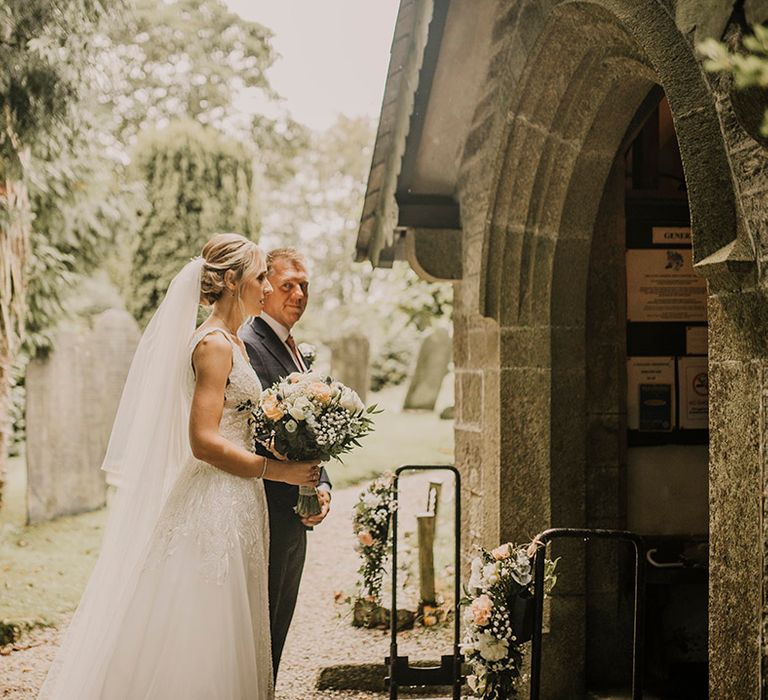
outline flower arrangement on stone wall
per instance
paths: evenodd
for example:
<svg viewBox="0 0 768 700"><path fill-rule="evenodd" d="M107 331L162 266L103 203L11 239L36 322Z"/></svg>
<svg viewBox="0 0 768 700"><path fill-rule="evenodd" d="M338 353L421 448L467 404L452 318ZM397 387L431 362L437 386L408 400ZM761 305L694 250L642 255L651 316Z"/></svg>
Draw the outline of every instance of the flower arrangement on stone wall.
<svg viewBox="0 0 768 700"><path fill-rule="evenodd" d="M467 681L475 695L486 700L502 700L516 696L522 667L525 643L530 639L530 614L532 610L533 582L532 555L535 550L531 545L520 546L507 543L492 550L481 549L480 554L471 562L471 576L464 588L465 596L460 603L466 607L464 615L466 629L462 650L465 660L473 670ZM556 582L555 570L557 562L547 559L545 563L545 593L549 593Z"/></svg>

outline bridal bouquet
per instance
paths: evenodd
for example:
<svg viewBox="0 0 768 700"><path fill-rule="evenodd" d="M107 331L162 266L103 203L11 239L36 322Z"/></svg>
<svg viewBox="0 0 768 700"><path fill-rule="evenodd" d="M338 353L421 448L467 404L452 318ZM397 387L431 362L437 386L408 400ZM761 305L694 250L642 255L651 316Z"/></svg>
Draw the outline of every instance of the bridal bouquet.
<svg viewBox="0 0 768 700"><path fill-rule="evenodd" d="M481 549L481 554L471 562L471 578L465 587L465 596L460 602L466 609L464 619L467 626L462 651L473 672L466 680L475 694L485 700L502 700L515 696L523 661L523 645L530 638L530 631L525 629L526 608L532 599L533 570L528 546L516 546L508 542L492 550ZM545 593L549 593L556 582L555 568L558 561L545 560Z"/></svg>
<svg viewBox="0 0 768 700"><path fill-rule="evenodd" d="M347 453L360 444L358 440L373 430L373 414L378 412L375 406L366 407L354 390L329 377L311 371L291 373L284 379L263 391L255 405L251 403L246 407L251 413L255 442L288 459L298 461L317 460L323 462ZM319 514L321 509L315 488L300 486L296 512L302 517Z"/></svg>

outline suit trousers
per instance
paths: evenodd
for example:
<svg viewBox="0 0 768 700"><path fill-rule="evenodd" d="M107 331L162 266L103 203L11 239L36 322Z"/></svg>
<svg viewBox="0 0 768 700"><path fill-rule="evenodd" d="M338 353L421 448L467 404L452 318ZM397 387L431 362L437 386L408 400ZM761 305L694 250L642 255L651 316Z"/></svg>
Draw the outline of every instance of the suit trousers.
<svg viewBox="0 0 768 700"><path fill-rule="evenodd" d="M270 535L269 574L269 602L273 672L276 679L282 653L286 638L293 616L306 555L306 529L292 509L284 504L271 504L269 510Z"/></svg>

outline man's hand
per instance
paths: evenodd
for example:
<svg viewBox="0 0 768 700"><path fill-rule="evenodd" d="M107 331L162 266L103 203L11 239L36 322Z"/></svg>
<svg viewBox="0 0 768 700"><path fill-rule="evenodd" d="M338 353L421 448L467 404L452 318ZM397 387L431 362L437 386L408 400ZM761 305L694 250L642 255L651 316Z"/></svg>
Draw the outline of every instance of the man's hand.
<svg viewBox="0 0 768 700"><path fill-rule="evenodd" d="M318 489L317 494L321 507L321 513L314 516L309 516L301 519L301 522L306 526L313 527L321 523L327 515L330 509L331 493L325 489Z"/></svg>

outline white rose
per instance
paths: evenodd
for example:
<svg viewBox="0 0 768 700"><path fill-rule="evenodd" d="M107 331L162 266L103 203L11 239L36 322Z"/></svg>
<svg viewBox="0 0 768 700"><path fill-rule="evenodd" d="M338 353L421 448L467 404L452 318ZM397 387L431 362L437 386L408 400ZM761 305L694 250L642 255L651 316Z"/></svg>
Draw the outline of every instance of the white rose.
<svg viewBox="0 0 768 700"><path fill-rule="evenodd" d="M358 403L360 403L359 397L357 395L352 389L344 388L341 393L339 401L339 405L346 410L350 412L354 412L358 410Z"/></svg>
<svg viewBox="0 0 768 700"><path fill-rule="evenodd" d="M482 574L482 562L478 556L471 561L471 575L468 583L469 589L480 589L483 583Z"/></svg>
<svg viewBox="0 0 768 700"><path fill-rule="evenodd" d="M378 498L375 494L371 493L365 493L363 497L363 503L367 509L375 508L378 504Z"/></svg>
<svg viewBox="0 0 768 700"><path fill-rule="evenodd" d="M292 417L298 420L305 420L307 416L312 410L312 403L304 396L298 396L293 402L293 406L287 410Z"/></svg>
<svg viewBox="0 0 768 700"><path fill-rule="evenodd" d="M505 639L497 639L491 633L484 632L478 636L478 647L480 655L485 659L490 662L498 661L506 657L508 650L508 641Z"/></svg>
<svg viewBox="0 0 768 700"><path fill-rule="evenodd" d="M483 576L487 582L491 585L493 585L498 582L499 578L499 565L495 563L489 563L484 567L482 572Z"/></svg>
<svg viewBox="0 0 768 700"><path fill-rule="evenodd" d="M297 423L293 420L290 420L285 423L285 427L286 431L290 433L294 433L297 429L298 427Z"/></svg>
<svg viewBox="0 0 768 700"><path fill-rule="evenodd" d="M305 416L304 411L299 407L294 405L288 409L288 413L292 416L291 417L298 421L302 421L305 420Z"/></svg>

